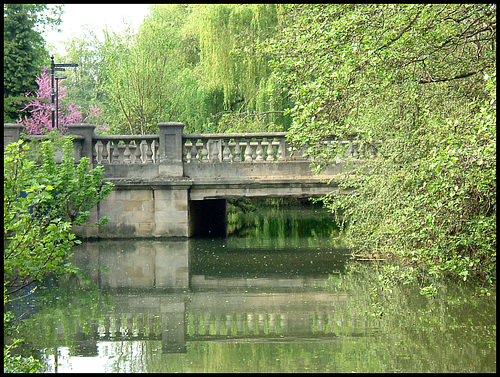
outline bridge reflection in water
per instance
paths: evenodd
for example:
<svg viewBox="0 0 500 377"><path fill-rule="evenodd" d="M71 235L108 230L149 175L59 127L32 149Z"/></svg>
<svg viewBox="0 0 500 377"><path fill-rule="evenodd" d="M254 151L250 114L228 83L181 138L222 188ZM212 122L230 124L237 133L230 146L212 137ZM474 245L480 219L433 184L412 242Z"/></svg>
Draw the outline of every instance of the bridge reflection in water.
<svg viewBox="0 0 500 377"><path fill-rule="evenodd" d="M346 299L346 295L330 292L321 288L329 272L342 270L345 257L340 250L311 249L304 245L297 244L295 250L251 250L231 244L231 239L208 240L190 240L162 241L140 240L87 242L75 248L73 263L88 273L93 281L113 299L113 311L89 324L79 324L74 338L81 354L89 356L98 354L97 342L113 340L162 340L162 352L186 352L186 342L197 340L230 341L245 340L286 341L319 337L334 338L339 335L360 335L368 330L363 324L345 320L336 310L337 305ZM64 328L57 328L58 333L63 334ZM209 248L205 242L213 242ZM307 264L307 273L303 268Z"/></svg>

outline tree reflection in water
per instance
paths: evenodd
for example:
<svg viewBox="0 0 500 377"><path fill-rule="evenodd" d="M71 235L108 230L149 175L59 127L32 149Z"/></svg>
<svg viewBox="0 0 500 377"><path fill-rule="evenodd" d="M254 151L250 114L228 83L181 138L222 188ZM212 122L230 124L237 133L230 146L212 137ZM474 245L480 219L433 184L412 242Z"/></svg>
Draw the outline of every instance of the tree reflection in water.
<svg viewBox="0 0 500 377"><path fill-rule="evenodd" d="M21 351L44 357L49 370L54 370L55 354L59 363L58 371L145 372L492 372L496 370L496 298L478 296L472 283L449 282L443 285L435 296L422 296L418 289L402 284L389 285L380 280L384 266L380 263L351 261L326 238L312 236L315 227L302 226L295 215L294 231L277 236L268 229L287 229L274 221L280 217L289 225L291 215L269 211L269 218L254 221L253 236L231 237L221 240L157 241L103 241L88 243L75 250L75 259L88 275L87 279L61 281L52 288L40 289L36 301L40 310L23 322L19 336L27 340ZM299 229L308 231L294 238ZM314 208L309 215L317 216Z"/></svg>

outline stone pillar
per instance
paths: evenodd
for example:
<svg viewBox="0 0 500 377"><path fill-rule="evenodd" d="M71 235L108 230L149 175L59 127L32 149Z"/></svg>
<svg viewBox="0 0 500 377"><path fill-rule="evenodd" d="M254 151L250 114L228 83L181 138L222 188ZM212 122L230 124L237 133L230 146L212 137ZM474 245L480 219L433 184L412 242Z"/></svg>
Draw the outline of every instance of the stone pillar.
<svg viewBox="0 0 500 377"><path fill-rule="evenodd" d="M16 142L20 139L21 132L23 131L24 127L25 126L17 124L11 123L7 123L5 124L4 125L4 150L7 145L11 143Z"/></svg>
<svg viewBox="0 0 500 377"><path fill-rule="evenodd" d="M159 130L159 160L160 164L159 169L160 176L178 177L184 175L182 158L183 150L182 140L184 124L179 122L165 122L158 124Z"/></svg>
<svg viewBox="0 0 500 377"><path fill-rule="evenodd" d="M96 126L91 124L81 123L76 124L68 124L68 134L71 135L80 136L84 139L75 139L74 143L75 151L75 156L77 160L79 160L79 156L88 158L91 165L93 161L92 148L92 140ZM81 144L79 149L77 144ZM80 148L80 154L77 152Z"/></svg>

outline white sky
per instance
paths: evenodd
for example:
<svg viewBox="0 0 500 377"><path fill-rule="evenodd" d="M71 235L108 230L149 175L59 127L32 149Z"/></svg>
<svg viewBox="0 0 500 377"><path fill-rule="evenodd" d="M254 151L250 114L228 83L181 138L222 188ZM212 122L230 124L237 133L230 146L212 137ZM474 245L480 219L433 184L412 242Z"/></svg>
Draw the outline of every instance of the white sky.
<svg viewBox="0 0 500 377"><path fill-rule="evenodd" d="M51 55L56 52L62 55L66 54L64 47L60 42L68 40L73 36L80 36L83 31L82 26L87 25L98 37L102 37L102 30L107 26L108 30L118 32L125 31L125 26L124 21L132 25L136 30L142 22L144 18L149 12L148 8L149 4L64 4L63 9L64 12L61 17L62 22L59 27L62 31L60 34L55 31L47 31L43 35L47 43L48 50ZM51 6L56 4L47 4Z"/></svg>

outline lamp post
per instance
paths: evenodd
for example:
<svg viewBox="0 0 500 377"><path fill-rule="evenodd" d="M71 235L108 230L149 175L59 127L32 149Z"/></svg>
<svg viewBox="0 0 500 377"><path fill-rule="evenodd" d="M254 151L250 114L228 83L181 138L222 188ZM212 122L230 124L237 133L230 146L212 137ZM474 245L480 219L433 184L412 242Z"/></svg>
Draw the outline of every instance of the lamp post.
<svg viewBox="0 0 500 377"><path fill-rule="evenodd" d="M59 99L58 95L59 87L59 80L65 79L68 77L66 76L55 76L56 84L56 96L55 94L56 104L55 108L56 114L56 120L55 124L57 129L59 128L59 111L58 113L59 105Z"/></svg>
<svg viewBox="0 0 500 377"><path fill-rule="evenodd" d="M56 114L57 108L56 101L58 101L58 87L54 92L54 81L59 79L65 76L57 77L55 75L55 71L65 71L65 67L78 67L78 63L58 64L54 63L54 55L51 58L51 101L52 123L52 127L53 131L58 125L58 122L56 125L56 120L57 116Z"/></svg>

